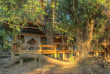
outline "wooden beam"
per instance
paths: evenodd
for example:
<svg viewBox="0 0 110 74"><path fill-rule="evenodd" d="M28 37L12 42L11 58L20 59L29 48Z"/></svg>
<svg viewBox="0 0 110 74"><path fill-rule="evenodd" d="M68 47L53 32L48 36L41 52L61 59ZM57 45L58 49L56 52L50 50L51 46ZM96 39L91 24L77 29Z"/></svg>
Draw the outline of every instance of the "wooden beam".
<svg viewBox="0 0 110 74"><path fill-rule="evenodd" d="M23 59L20 59L20 67L24 66L23 65Z"/></svg>
<svg viewBox="0 0 110 74"><path fill-rule="evenodd" d="M27 33L20 33L19 35L27 36L31 36L40 37L46 37L46 35L39 34ZM54 35L54 37L60 37L67 38L67 36L63 35Z"/></svg>
<svg viewBox="0 0 110 74"><path fill-rule="evenodd" d="M54 46L54 57L57 58L57 53L56 46Z"/></svg>
<svg viewBox="0 0 110 74"><path fill-rule="evenodd" d="M44 35L38 34L26 33L21 33L18 35L29 36L40 37L47 37Z"/></svg>

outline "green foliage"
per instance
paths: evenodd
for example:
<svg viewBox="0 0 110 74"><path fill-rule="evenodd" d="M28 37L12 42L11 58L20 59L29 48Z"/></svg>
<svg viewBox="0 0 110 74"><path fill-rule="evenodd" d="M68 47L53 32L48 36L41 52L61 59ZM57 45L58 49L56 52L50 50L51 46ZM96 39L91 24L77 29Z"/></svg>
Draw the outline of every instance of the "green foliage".
<svg viewBox="0 0 110 74"><path fill-rule="evenodd" d="M10 41L11 39L8 31L6 34L6 31L1 29L0 27L0 51L6 51L11 49L11 46Z"/></svg>
<svg viewBox="0 0 110 74"><path fill-rule="evenodd" d="M60 58L60 54L58 52L57 57L59 60Z"/></svg>
<svg viewBox="0 0 110 74"><path fill-rule="evenodd" d="M69 61L72 62L74 62L75 61L73 56L72 53L69 57Z"/></svg>
<svg viewBox="0 0 110 74"><path fill-rule="evenodd" d="M97 50L97 46L94 46L93 49L93 51Z"/></svg>
<svg viewBox="0 0 110 74"><path fill-rule="evenodd" d="M1 1L0 2L0 16L1 18L0 22L4 22L10 24L10 28L13 28L17 30L15 31L20 31L20 26L25 26L28 24L25 22L30 20L33 21L40 21L40 19L45 13L42 9L39 2L35 0L15 0L17 1L13 0L3 0ZM41 17L39 17L40 15ZM21 24L22 23L24 24Z"/></svg>
<svg viewBox="0 0 110 74"><path fill-rule="evenodd" d="M103 50L102 46L94 46L93 49L93 51L99 50Z"/></svg>
<svg viewBox="0 0 110 74"><path fill-rule="evenodd" d="M108 2L105 0L72 0L66 1L68 0L62 0L64 1L59 1L60 5L58 5L58 10L56 11L58 14L55 25L54 26L56 32L63 32L67 34L68 38L68 43L69 41L74 39L74 37L76 38L82 34L82 38L84 38L85 34L90 32L89 28L91 27L86 26L89 24L87 23L88 21L91 25L91 19L94 19L95 22L94 25L96 29L96 32L93 34L93 38L91 38L95 40L101 37L105 34L105 27L107 24L108 18L107 20L106 14L105 12L109 10L108 6L110 6L109 4L109 0ZM74 3L73 5L73 1L75 1Z"/></svg>
<svg viewBox="0 0 110 74"><path fill-rule="evenodd" d="M105 34L105 27L108 21L109 16L106 15L106 12L109 10L110 6L110 1L102 0L57 0L42 2L41 3L37 0L0 0L0 22L1 22L5 23L10 24L10 28L14 29L12 33L14 35L16 35L20 30L20 26L25 26L27 25L27 21L35 21L34 25L37 22L41 22L45 20L46 22L46 28L47 26L49 31L50 31L54 29L55 32L60 33L66 33L67 37L68 35L68 40L67 42L73 41L77 41L73 39L75 38L75 39L79 36L83 38L85 37L87 33L90 33L90 31L91 19L94 19L95 23L93 23L96 28L95 32L93 35L94 42L96 40ZM51 11L55 10L55 18L57 17L57 19L55 19L55 22L56 23L52 24L52 20L51 20L53 12ZM40 30L43 31L42 27L39 27ZM86 25L88 25L87 21L88 22L90 23L89 27ZM44 15L46 16L46 20L44 19ZM48 18L48 22L47 20Z"/></svg>
<svg viewBox="0 0 110 74"><path fill-rule="evenodd" d="M0 41L4 42L7 38L7 35L5 31L1 30L0 33Z"/></svg>
<svg viewBox="0 0 110 74"><path fill-rule="evenodd" d="M35 23L34 22L35 26L37 21L38 22L42 23L42 22L44 23L45 22L44 15L49 17L47 19L52 17L52 11L53 9L57 9L57 5L59 5L59 1L58 0L52 1L46 1L42 2L41 0L41 2L38 0L1 0L0 3L0 18L1 18L0 22L3 22L11 25L9 27L13 29L14 33L13 31L14 34L19 33L20 29L20 26L27 26L27 21L34 21ZM50 20L49 23L46 24L49 24L48 28L49 26L49 30L51 30L50 28L52 28L52 23ZM43 28L39 26L39 28L42 32L43 30Z"/></svg>
<svg viewBox="0 0 110 74"><path fill-rule="evenodd" d="M103 50L103 48L101 46L97 49L102 50Z"/></svg>

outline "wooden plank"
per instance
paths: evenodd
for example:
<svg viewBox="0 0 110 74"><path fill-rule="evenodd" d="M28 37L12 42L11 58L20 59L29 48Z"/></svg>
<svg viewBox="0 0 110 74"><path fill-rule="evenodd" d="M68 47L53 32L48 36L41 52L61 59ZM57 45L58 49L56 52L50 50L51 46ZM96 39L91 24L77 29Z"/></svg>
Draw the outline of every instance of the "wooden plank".
<svg viewBox="0 0 110 74"><path fill-rule="evenodd" d="M42 50L42 52L54 52L56 50Z"/></svg>
<svg viewBox="0 0 110 74"><path fill-rule="evenodd" d="M39 34L27 33L21 33L18 35L29 36L40 37L47 37L45 35Z"/></svg>
<svg viewBox="0 0 110 74"><path fill-rule="evenodd" d="M47 37L45 35L39 34L27 33L20 33L19 35L27 36L31 36L40 37ZM54 35L54 37L58 37L67 38L67 36L63 35L58 36L60 35Z"/></svg>
<svg viewBox="0 0 110 74"><path fill-rule="evenodd" d="M80 52L78 51L72 51L75 53Z"/></svg>
<svg viewBox="0 0 110 74"><path fill-rule="evenodd" d="M69 50L57 50L57 53L65 53L63 52L67 53L71 53L73 51Z"/></svg>
<svg viewBox="0 0 110 74"><path fill-rule="evenodd" d="M54 53L56 52L57 53L65 53L63 52L67 53L71 53L73 51L69 50L55 50L57 51L53 50L18 50L20 51L16 50L12 52L15 54L19 54L26 53L49 53L47 54L51 53L49 54ZM79 52L74 52L77 53Z"/></svg>
<svg viewBox="0 0 110 74"><path fill-rule="evenodd" d="M56 53L54 52L59 53L65 53L63 52L67 53L71 53L71 51L69 50L64 50L66 51L62 50L55 50L57 51L53 50L42 50L41 53ZM20 52L24 53L28 53L32 52L35 53L39 53L41 51L39 50L20 50Z"/></svg>
<svg viewBox="0 0 110 74"><path fill-rule="evenodd" d="M54 54L54 52L42 52L42 54Z"/></svg>
<svg viewBox="0 0 110 74"><path fill-rule="evenodd" d="M39 53L41 51L39 50L21 50L18 52L23 53Z"/></svg>
<svg viewBox="0 0 110 74"><path fill-rule="evenodd" d="M55 45L40 45L38 46L45 47L55 47Z"/></svg>
<svg viewBox="0 0 110 74"><path fill-rule="evenodd" d="M21 45L24 47L28 46L29 47L56 47L53 45Z"/></svg>
<svg viewBox="0 0 110 74"><path fill-rule="evenodd" d="M27 47L39 47L39 45L22 45L20 46Z"/></svg>
<svg viewBox="0 0 110 74"><path fill-rule="evenodd" d="M61 43L53 43L56 44L63 44Z"/></svg>
<svg viewBox="0 0 110 74"><path fill-rule="evenodd" d="M90 51L90 53L96 53L97 52L104 53L106 51Z"/></svg>

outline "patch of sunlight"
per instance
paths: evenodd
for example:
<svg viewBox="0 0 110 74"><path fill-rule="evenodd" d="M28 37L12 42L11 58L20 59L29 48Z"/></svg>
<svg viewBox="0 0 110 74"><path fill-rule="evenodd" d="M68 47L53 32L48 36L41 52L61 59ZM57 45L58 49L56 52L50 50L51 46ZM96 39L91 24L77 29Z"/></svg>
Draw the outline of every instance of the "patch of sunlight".
<svg viewBox="0 0 110 74"><path fill-rule="evenodd" d="M71 62L75 62L74 57L72 54L69 56L69 61Z"/></svg>
<svg viewBox="0 0 110 74"><path fill-rule="evenodd" d="M44 69L50 69L52 67L44 67Z"/></svg>

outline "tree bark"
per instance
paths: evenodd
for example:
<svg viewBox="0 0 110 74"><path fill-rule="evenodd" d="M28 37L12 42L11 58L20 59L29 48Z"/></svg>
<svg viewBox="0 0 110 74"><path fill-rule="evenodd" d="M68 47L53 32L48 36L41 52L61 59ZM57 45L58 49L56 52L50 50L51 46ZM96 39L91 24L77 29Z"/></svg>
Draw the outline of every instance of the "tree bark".
<svg viewBox="0 0 110 74"><path fill-rule="evenodd" d="M78 45L79 53L79 62L82 64L85 62L88 57L89 49L90 51L90 46L91 42L82 42Z"/></svg>
<svg viewBox="0 0 110 74"><path fill-rule="evenodd" d="M93 31L94 21L92 18L90 22L88 20L87 25L87 26L84 32L77 37L77 42L79 53L79 62L82 64L85 62L88 57L88 54L91 48L91 44L93 37Z"/></svg>
<svg viewBox="0 0 110 74"><path fill-rule="evenodd" d="M53 32L52 31L48 31L47 34L49 36L46 36L47 40L47 44L49 45L53 45Z"/></svg>
<svg viewBox="0 0 110 74"><path fill-rule="evenodd" d="M20 59L27 58L35 58L45 62L51 63L52 64L65 66L66 65L74 65L75 63L70 62L66 62L54 59L40 54L30 53L26 53L22 54L20 56L14 57L13 56L13 60L9 61L7 64L6 63L4 67L10 67L20 60Z"/></svg>

